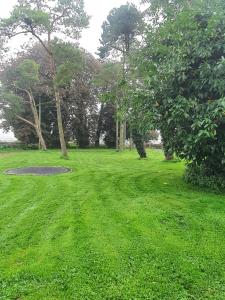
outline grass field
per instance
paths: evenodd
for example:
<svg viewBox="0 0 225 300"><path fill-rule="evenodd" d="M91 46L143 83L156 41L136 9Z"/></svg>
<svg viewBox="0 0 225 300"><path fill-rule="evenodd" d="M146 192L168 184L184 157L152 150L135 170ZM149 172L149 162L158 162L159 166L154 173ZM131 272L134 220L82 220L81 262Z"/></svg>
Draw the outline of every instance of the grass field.
<svg viewBox="0 0 225 300"><path fill-rule="evenodd" d="M0 153L0 299L33 300L62 299L66 300L105 299L123 300L134 299L162 299L169 300L202 299L225 300L225 196L188 186L182 180L184 166L183 162L165 162L160 151L150 151L148 160L138 161L136 152L117 153L109 150L87 150L85 151L71 151L69 161L60 160L58 151L43 153L36 151ZM37 166L40 165L64 166L73 168L73 173L47 177L27 176L8 176L3 174L3 170L23 166Z"/></svg>

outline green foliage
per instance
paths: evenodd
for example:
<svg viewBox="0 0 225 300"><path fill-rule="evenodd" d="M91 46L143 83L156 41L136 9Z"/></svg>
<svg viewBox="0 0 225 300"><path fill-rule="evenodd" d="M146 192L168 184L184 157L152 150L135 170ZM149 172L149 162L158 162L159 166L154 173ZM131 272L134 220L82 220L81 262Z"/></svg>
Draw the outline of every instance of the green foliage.
<svg viewBox="0 0 225 300"><path fill-rule="evenodd" d="M122 77L122 66L120 63L114 62L108 62L103 64L99 71L95 76L93 80L93 84L97 87L103 88L102 89L102 90L106 90L110 88L111 86L113 87L117 86Z"/></svg>
<svg viewBox="0 0 225 300"><path fill-rule="evenodd" d="M61 65L65 63L69 63L70 62L72 64L78 63L79 59L81 65L83 61L83 59L81 51L83 51L70 43L64 42L63 41L58 39L54 39L52 48L53 54L55 58L56 65Z"/></svg>
<svg viewBox="0 0 225 300"><path fill-rule="evenodd" d="M184 177L185 181L194 185L199 185L197 186L205 187L212 191L224 191L225 189L225 179L223 174L217 174L210 169L205 165L203 164L199 166L193 163L187 166Z"/></svg>
<svg viewBox="0 0 225 300"><path fill-rule="evenodd" d="M104 137L104 142L107 148L115 148L116 146L116 123L115 121L117 116L116 114L117 112L116 111L115 104L112 103L112 100L111 102L107 102L104 106L104 108L102 114L102 125L101 132Z"/></svg>
<svg viewBox="0 0 225 300"><path fill-rule="evenodd" d="M55 82L57 86L62 88L63 87L69 86L72 80L79 72L81 72L84 67L84 58L82 54L80 49L74 47L72 44L63 42L58 40L55 40L53 44L53 51L57 68L56 77Z"/></svg>
<svg viewBox="0 0 225 300"><path fill-rule="evenodd" d="M16 5L18 6L15 6L9 18L4 19L0 19L0 31L3 36L11 37L15 35L19 34L19 32L23 32L25 34L31 33L35 30L36 34L41 34L50 29L50 15L46 12L37 8L32 8L28 6Z"/></svg>
<svg viewBox="0 0 225 300"><path fill-rule="evenodd" d="M121 52L125 52L128 54L130 50L131 43L137 33L138 26L141 20L141 14L133 4L128 4L120 6L119 8L114 8L109 14L106 21L103 23L102 27L103 31L101 39L101 43L102 45L99 49L99 54L101 58L106 57L113 49Z"/></svg>
<svg viewBox="0 0 225 300"><path fill-rule="evenodd" d="M55 40L53 49L56 60L56 67L63 66L70 63L69 68L65 70L67 75L71 69L71 72L65 81L65 75L62 73L63 83L60 87L64 102L62 112L64 121L65 135L66 140L76 140L80 145L84 146L83 140L86 146L95 142L99 109L99 104L97 94L97 89L91 84L94 76L99 69L100 62L91 55L81 49L78 49L72 44L65 43L59 40ZM4 69L1 73L1 81L6 90L12 90L18 96L24 96L20 103L22 111L16 111L20 116L28 120L32 120L32 115L27 102L26 93L15 87L15 83L20 77L17 70L19 65L23 64L25 60L36 60L40 66L39 73L40 84L35 84L32 90L36 103L41 102L41 111L42 129L45 140L48 147L59 147L59 140L55 104L53 100L53 93L52 84L49 80L49 73L48 62L45 52L38 43L18 55L8 63L3 65ZM12 109L17 107L13 105L8 107L8 103L1 107L2 117L4 121L1 125L4 130L12 130L19 141L28 144L34 144L38 141L30 125L18 120ZM28 78L30 76L28 67Z"/></svg>
<svg viewBox="0 0 225 300"><path fill-rule="evenodd" d="M121 93L121 89L120 84L122 77L122 66L120 63L114 62L103 63L100 69L95 75L92 81L93 86L97 88L98 90L98 96L102 103L112 103L115 105L119 104L118 103L118 98Z"/></svg>
<svg viewBox="0 0 225 300"><path fill-rule="evenodd" d="M106 21L103 24L102 28L103 30L101 42L101 46L99 49L99 55L102 59L108 56L108 55L118 53L117 59L122 56L122 75L120 79L117 83L115 96L116 108L117 112L116 117L118 121L125 124L127 121L128 116L128 112L130 108L130 102L128 94L129 86L128 84L129 80L129 68L128 59L130 55L131 51L131 47L134 43L136 37L138 33L138 30L142 21L142 15L133 4L126 3L128 4L123 5L118 8L113 9L109 14ZM120 125L119 142L121 150L124 144L123 137L123 130Z"/></svg>
<svg viewBox="0 0 225 300"><path fill-rule="evenodd" d="M155 22L159 23L172 18L184 9L192 5L192 6L197 2L199 2L199 0L169 0L171 1L165 0L142 0L141 2L145 4L148 4L148 8L146 11L153 19Z"/></svg>
<svg viewBox="0 0 225 300"><path fill-rule="evenodd" d="M205 166L212 169L215 176L225 175L225 113L225 103L224 99L225 93L225 65L224 61L225 53L225 41L223 33L225 29L225 11L219 3L215 14L215 8L203 2L203 6L184 9L178 13L175 20L168 19L155 30L149 32L146 40L147 46L142 52L139 58L139 64L144 80L144 89L147 96L142 98L139 106L143 108L143 113L155 127L160 129L168 152L175 151L178 156L200 166Z"/></svg>
<svg viewBox="0 0 225 300"><path fill-rule="evenodd" d="M21 108L22 99L21 97L17 95L12 92L8 91L0 90L0 102L2 106L8 106L9 108L12 107L17 111L19 111Z"/></svg>
<svg viewBox="0 0 225 300"><path fill-rule="evenodd" d="M48 3L48 1L36 0L38 1L30 0L20 0L18 5L15 6L9 18L4 18L0 19L0 34L9 38L20 33L27 34L31 34L36 37L46 33L60 33L77 39L79 37L81 29L87 26L89 19L84 10L84 4L82 0L72 0L70 1L54 0Z"/></svg>
<svg viewBox="0 0 225 300"><path fill-rule="evenodd" d="M7 65L6 69L2 72L1 76L3 86L0 92L1 117L4 121L3 120L2 127L6 130L13 130L16 123L18 126L18 121L17 119L18 115L23 116L27 109L27 105L25 102L26 96L25 98L26 93L24 94L25 91L30 91L35 88L39 82L39 65L35 63L35 61L28 59L24 59L19 63L17 62L11 66ZM33 133L33 129L28 129L29 132ZM22 125L21 127L27 127ZM30 114L28 119L30 119Z"/></svg>
<svg viewBox="0 0 225 300"><path fill-rule="evenodd" d="M131 102L130 105L131 106L129 112L129 118L131 126L137 130L140 133L145 136L149 131L155 129L154 121L156 118L156 112L153 108L149 102L150 97L149 96L149 92L142 87L138 86L134 84L134 85L130 86L128 96Z"/></svg>
<svg viewBox="0 0 225 300"><path fill-rule="evenodd" d="M2 89L0 91L0 103L1 113L0 115L1 119L6 120L8 120L7 124L8 123L12 122L15 118L15 114L19 114L24 112L23 101L22 97L21 97L17 95L11 91L7 91ZM7 129L9 129L8 125L7 127L6 125Z"/></svg>
<svg viewBox="0 0 225 300"><path fill-rule="evenodd" d="M40 67L34 60L26 59L25 60L21 62L15 70L17 79L16 78L15 85L18 86L20 88L30 90L28 89L32 89L35 85L39 83L40 79L39 78L39 69Z"/></svg>

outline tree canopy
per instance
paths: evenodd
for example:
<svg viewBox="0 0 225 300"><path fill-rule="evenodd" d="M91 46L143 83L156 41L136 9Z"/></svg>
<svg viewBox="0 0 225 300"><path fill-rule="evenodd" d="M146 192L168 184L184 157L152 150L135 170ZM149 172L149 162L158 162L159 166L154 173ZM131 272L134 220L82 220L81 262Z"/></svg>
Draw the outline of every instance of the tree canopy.
<svg viewBox="0 0 225 300"><path fill-rule="evenodd" d="M225 84L224 79L225 66L224 61L225 50L224 45L224 15L225 11L222 3L218 1L216 6L212 9L212 4L204 3L202 5L186 7L173 18L168 19L153 31L149 31L146 37L146 46L139 52L139 68L143 78L143 84L137 95L136 106L141 101L139 105L141 113L146 116L146 122L160 129L167 151L175 152L178 157L186 159L189 163L189 170L197 172L195 179L209 175L216 176L224 176L225 172L224 161L224 107Z"/></svg>
<svg viewBox="0 0 225 300"><path fill-rule="evenodd" d="M101 58L103 58L108 55L109 55L110 51L115 50L127 54L130 52L131 43L138 31L138 27L141 20L141 14L133 4L127 4L121 6L118 8L114 8L109 14L106 21L103 23L102 28L103 32L101 38L101 46L99 49L99 54Z"/></svg>

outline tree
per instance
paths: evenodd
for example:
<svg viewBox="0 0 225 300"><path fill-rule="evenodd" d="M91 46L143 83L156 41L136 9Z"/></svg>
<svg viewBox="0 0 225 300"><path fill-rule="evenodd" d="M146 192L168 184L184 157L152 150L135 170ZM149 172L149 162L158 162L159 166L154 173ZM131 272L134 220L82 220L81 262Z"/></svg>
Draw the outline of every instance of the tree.
<svg viewBox="0 0 225 300"><path fill-rule="evenodd" d="M102 137L106 146L109 148L114 148L118 147L117 143L116 142L116 128L117 130L115 119L116 121L116 109L114 103L109 101L110 102L104 102L101 104L101 108L99 114L97 132L95 144L95 146L99 147L100 143L100 138Z"/></svg>
<svg viewBox="0 0 225 300"><path fill-rule="evenodd" d="M123 92L121 96L117 99L118 107L118 113L120 124L119 134L120 138L119 146L120 150L123 150L125 145L126 131L126 113L127 109L126 104L126 91L128 67L128 59L134 39L138 32L138 27L140 23L141 19L141 14L133 4L126 4L118 8L114 8L109 14L106 21L103 23L102 27L103 31L101 39L101 46L99 49L99 54L101 58L105 58L115 51L119 56L122 56L122 63L123 69L122 76L120 82L120 87Z"/></svg>
<svg viewBox="0 0 225 300"><path fill-rule="evenodd" d="M114 148L118 147L118 145L115 138L117 133L117 128L115 123L116 117L116 108L114 104L110 102L107 102L104 107L102 114L103 114L102 127L102 132L104 136L104 141L105 145L109 148Z"/></svg>
<svg viewBox="0 0 225 300"><path fill-rule="evenodd" d="M122 71L121 64L117 62L107 62L103 63L99 71L95 76L93 81L93 85L97 88L99 97L101 101L101 107L98 122L98 126L96 144L98 147L100 138L101 132L104 128L103 123L104 122L103 117L106 111L111 111L114 106L113 113L113 117L115 117L116 127L115 143L111 141L111 136L108 130L106 131L108 132L106 140L108 145L116 145L116 149L119 150L119 117L120 117L118 109L118 98L121 94L120 82L121 78ZM110 121L106 121L106 123L110 122L114 119L112 117ZM108 113L106 113L108 120L109 118Z"/></svg>
<svg viewBox="0 0 225 300"><path fill-rule="evenodd" d="M65 108L67 116L67 122L68 130L72 139L76 141L80 148L87 148L90 144L94 144L96 139L96 135L99 111L99 106L98 91L92 83L94 78L99 71L100 67L100 62L96 59L89 53L82 50L81 53L83 63L82 67L78 73L73 79L69 87L65 91L64 100Z"/></svg>
<svg viewBox="0 0 225 300"><path fill-rule="evenodd" d="M39 83L39 65L33 61L27 59L22 62L14 69L8 69L6 76L8 81L12 80L11 85L6 87L9 88L19 90L19 94L26 95L22 97L16 96L13 92L7 93L2 93L1 97L4 104L9 114L9 110L13 111L16 117L17 118L33 127L35 130L40 142L41 148L46 151L46 144L42 134L41 125L37 109L37 106L33 94L33 90L35 86ZM30 107L33 119L33 121L28 120L23 117L18 113L21 109L20 105L22 105L22 101L28 103ZM15 100L18 100L18 105L15 105Z"/></svg>
<svg viewBox="0 0 225 300"><path fill-rule="evenodd" d="M92 82L93 78L100 67L100 62L90 54L83 50L78 48L74 45L56 40L54 43L54 51L56 59L56 63L57 69L61 69L65 62L65 56L70 62L70 66L74 66L70 75L70 68L65 68L65 74L63 71L63 81L58 77L61 87L61 94L63 98L62 109L63 121L63 125L65 133L65 141L76 140L79 146L84 147L94 143L96 134L99 110L99 101L97 96L98 92L96 88L92 86ZM5 75L13 72L17 65L28 59L35 60L39 65L40 84L36 85L33 91L34 97L37 105L41 104L41 125L43 134L48 147L56 147L60 146L58 139L56 108L52 100L53 92L51 88L51 81L44 51L40 44L36 44L19 53L9 61L3 64L3 70L1 74L1 80L3 84L13 86L13 78ZM37 143L34 133L30 128L15 118L15 115L10 116L6 113L7 107L3 107L4 121L2 125L5 131L11 128L18 139L25 143ZM26 102L22 104L23 112L21 112L21 116L31 121L32 117L29 107ZM21 92L17 89L15 91L16 95L20 96ZM73 79L69 78L72 74ZM70 80L67 82L67 77Z"/></svg>
<svg viewBox="0 0 225 300"><path fill-rule="evenodd" d="M141 3L146 5L148 3L148 7L144 12L145 17L147 15L150 19L150 23L148 20L146 23L146 30L148 38L147 44L149 44L151 34L153 36L156 34L157 28L162 27L164 22L169 21L173 21L179 13L188 8L192 7L197 7L200 2L199 0L173 0L169 1L159 0L142 0ZM165 130L161 126L161 134L163 143L163 147L166 160L172 160L174 155L173 151L170 147L167 134ZM146 59L142 57L143 61Z"/></svg>
<svg viewBox="0 0 225 300"><path fill-rule="evenodd" d="M167 20L171 20L175 18L176 15L186 8L197 4L198 2L199 4L199 0L169 0L171 1L165 0L142 0L141 3L146 5L147 4L148 6L146 10L145 8L144 15L145 15L149 16L151 21L151 27L153 23L156 26L158 26Z"/></svg>
<svg viewBox="0 0 225 300"><path fill-rule="evenodd" d="M185 9L177 15L175 20L168 20L156 30L154 35L150 34L147 38L147 45L143 52L148 58L141 66L148 75L145 85L148 91L148 96L142 103L146 110L151 112L154 117L155 124L160 128L163 134L167 139L167 146L169 151L175 151L178 157L186 159L189 164L186 178L194 183L218 185L224 186L225 167L224 144L225 138L224 115L225 103L224 99L225 93L225 64L224 35L225 25L224 20L225 14L224 3L218 1L217 5L205 3L198 7L193 7Z"/></svg>
<svg viewBox="0 0 225 300"><path fill-rule="evenodd" d="M82 0L54 0L50 2L46 0L19 0L19 4L15 6L9 18L0 19L0 36L5 38L5 42L14 37L22 34L25 35L29 35L40 42L48 58L49 70L52 82L52 88L54 92L57 114L57 119L62 155L66 158L68 154L67 153L62 118L61 106L62 98L60 92L60 85L58 79L58 75L59 73L63 74L63 69L57 70L55 62L55 57L53 49L53 37L56 33L70 38L79 39L80 31L88 25L88 18L84 11L84 4Z"/></svg>
<svg viewBox="0 0 225 300"><path fill-rule="evenodd" d="M78 101L81 107L84 102L85 104L84 94L80 94L84 83L86 87L88 85L86 80L92 73L91 68L87 69L87 61L85 52L72 44L68 42L64 42L58 39L54 39L52 43L53 45L52 49L54 54L56 68L57 70L56 83L60 90L63 101L61 106L63 119L63 126L65 134L65 140L67 141L75 136L71 132L73 124L79 124L79 117L80 116L74 113L74 100ZM39 99L43 104L42 109L49 116L45 120L46 130L48 131L49 141L52 146L59 146L57 141L58 135L56 131L57 127L55 116L57 117L57 113L54 108L47 105L51 101L46 98L51 98L54 91L48 88L49 84L51 87L51 79L49 75L49 70L46 66L45 52L44 54L39 45L36 46L30 49L27 54L40 63L41 67L42 79L46 87L41 93L42 97L47 99L44 102L40 96ZM45 111L49 107L50 112ZM47 128L49 123L49 131ZM86 78L84 74L87 74ZM78 118L76 121L75 118Z"/></svg>
<svg viewBox="0 0 225 300"><path fill-rule="evenodd" d="M140 132L134 128L132 131L133 133L132 137L138 153L140 157L140 159L148 158L147 157L147 156L144 145L144 138L142 134L140 134Z"/></svg>
<svg viewBox="0 0 225 300"><path fill-rule="evenodd" d="M152 124L152 118L151 114L146 109L146 105L142 106L148 98L148 93L140 87L142 84L140 76L136 72L135 76L140 80L136 80L131 86L129 90L129 97L131 100L129 114L131 129L133 141L136 147L138 153L141 159L147 157L144 142L146 138L149 134L149 131L154 128Z"/></svg>
<svg viewBox="0 0 225 300"><path fill-rule="evenodd" d="M118 8L114 8L109 14L106 21L103 23L102 27L103 31L101 39L101 43L102 45L99 49L99 54L101 58L109 55L112 50L117 51L123 56L124 63L126 63L126 55L129 55L131 48L131 44L133 43L134 39L138 32L138 26L141 20L141 14L133 4L126 4Z"/></svg>

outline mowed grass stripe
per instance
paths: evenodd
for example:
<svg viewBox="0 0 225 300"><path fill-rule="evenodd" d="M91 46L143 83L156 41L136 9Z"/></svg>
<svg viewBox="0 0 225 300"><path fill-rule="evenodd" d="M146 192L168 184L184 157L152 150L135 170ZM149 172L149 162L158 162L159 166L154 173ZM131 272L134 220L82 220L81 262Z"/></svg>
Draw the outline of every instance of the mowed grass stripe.
<svg viewBox="0 0 225 300"><path fill-rule="evenodd" d="M148 160L139 161L135 151L127 151L123 153L107 150L71 151L69 161L60 160L58 151L50 151L43 153L37 151L15 152L8 156L0 156L1 166L0 171L10 168L33 165L62 166L72 168L74 172L55 176L39 177L28 176L16 177L0 175L1 192L0 207L0 299L77 299L201 299L225 299L225 268L223 263L225 259L225 196L213 194L207 191L189 186L184 183L182 177L184 166L182 162L164 162L161 151L150 151Z"/></svg>

